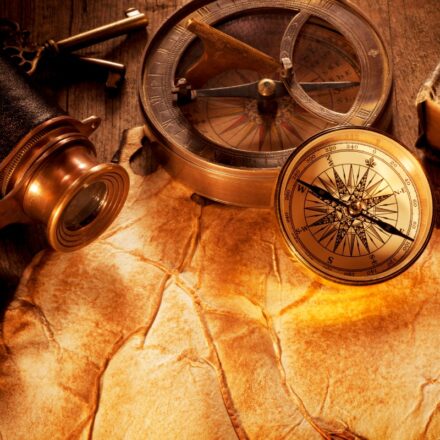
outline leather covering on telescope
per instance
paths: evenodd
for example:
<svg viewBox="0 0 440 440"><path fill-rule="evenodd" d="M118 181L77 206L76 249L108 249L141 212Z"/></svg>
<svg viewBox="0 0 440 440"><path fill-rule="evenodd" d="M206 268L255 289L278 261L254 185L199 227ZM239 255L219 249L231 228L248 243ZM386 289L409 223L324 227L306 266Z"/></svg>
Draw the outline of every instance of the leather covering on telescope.
<svg viewBox="0 0 440 440"><path fill-rule="evenodd" d="M131 173L132 185L128 201L118 220L99 241L71 255L46 251L38 255L25 273L14 299L5 313L0 346L0 438L7 439L236 439L338 439L437 440L440 436L440 238L437 230L422 257L407 272L383 284L363 288L323 285L284 251L272 211L196 203L191 198L191 191L169 177L162 168L145 177ZM124 166L140 141L142 128L128 133L128 144L121 155Z"/></svg>
<svg viewBox="0 0 440 440"><path fill-rule="evenodd" d="M20 140L34 128L49 119L65 114L60 108L41 95L31 84L31 80L4 54L0 51L0 131L2 135L0 139L0 162L4 160Z"/></svg>

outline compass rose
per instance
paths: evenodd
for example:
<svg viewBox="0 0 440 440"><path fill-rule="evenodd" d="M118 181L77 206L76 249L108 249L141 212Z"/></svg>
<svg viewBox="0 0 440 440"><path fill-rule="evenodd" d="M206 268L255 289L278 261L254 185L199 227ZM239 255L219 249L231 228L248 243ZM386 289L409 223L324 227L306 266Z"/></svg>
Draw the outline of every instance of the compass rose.
<svg viewBox="0 0 440 440"><path fill-rule="evenodd" d="M305 211L307 224L316 241L327 250L340 255L353 257L367 255L376 251L386 243L393 234L402 233L396 229L398 218L397 199L387 180L374 170L374 161L367 161L366 166L350 164L333 166L322 173L315 179L312 185L304 184L309 190L305 200Z"/></svg>
<svg viewBox="0 0 440 440"><path fill-rule="evenodd" d="M327 279L354 285L365 285L384 281L402 272L417 259L429 240L434 225L432 192L420 164L402 144L374 130L355 127L345 127L326 131L308 140L286 163L281 171L275 197L277 217L285 241L293 255L311 269Z"/></svg>

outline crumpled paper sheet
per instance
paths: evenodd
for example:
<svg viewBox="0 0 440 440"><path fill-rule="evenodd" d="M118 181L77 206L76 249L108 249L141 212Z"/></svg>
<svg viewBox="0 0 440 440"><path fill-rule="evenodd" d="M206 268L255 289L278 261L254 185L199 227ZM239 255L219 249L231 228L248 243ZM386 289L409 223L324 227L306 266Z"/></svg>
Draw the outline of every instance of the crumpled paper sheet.
<svg viewBox="0 0 440 440"><path fill-rule="evenodd" d="M27 270L2 323L0 351L0 439L307 439L440 439L440 291L438 231L420 260L406 273L386 283L364 289L322 285L284 252L271 210L244 209L211 204L203 206L191 200L191 192L160 169L145 178L131 173L132 186L127 204L118 220L100 240L80 251L68 255L46 251L38 255ZM124 165L141 141L142 129L131 130L122 158Z"/></svg>

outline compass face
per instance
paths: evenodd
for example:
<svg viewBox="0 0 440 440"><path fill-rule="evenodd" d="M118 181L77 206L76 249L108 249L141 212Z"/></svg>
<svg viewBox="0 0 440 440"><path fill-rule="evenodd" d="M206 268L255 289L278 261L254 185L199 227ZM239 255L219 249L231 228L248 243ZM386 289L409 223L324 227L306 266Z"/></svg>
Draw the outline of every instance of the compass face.
<svg viewBox="0 0 440 440"><path fill-rule="evenodd" d="M343 163L350 151L339 145L327 160L328 168L313 181L312 185L324 188L331 194L338 198L342 203L331 202L312 191L308 191L305 199L304 208L306 225L316 242L326 250L345 257L364 256L376 251L386 244L391 236L379 226L370 219L360 215L360 208L379 219L396 227L398 220L398 212L399 206L394 192L389 182L379 173L387 170L376 171L378 162L368 157L368 150L357 150L356 163ZM407 199L407 206L400 206L401 212L411 206L411 200ZM392 183L401 187L403 183L392 179ZM319 167L325 164L314 164ZM335 166L335 159L339 164Z"/></svg>
<svg viewBox="0 0 440 440"><path fill-rule="evenodd" d="M432 229L433 217L433 202L429 184L418 161L399 143L375 131L354 128L327 131L311 140L289 159L280 176L276 195L277 213L283 234L290 248L300 260L323 276L341 282L352 284L369 284L386 280L396 275L413 263L427 244Z"/></svg>
<svg viewBox="0 0 440 440"><path fill-rule="evenodd" d="M180 108L190 123L198 132L211 141L228 148L250 151L276 151L294 148L311 136L333 125L333 124L305 110L288 95L277 99L276 108L268 114L263 114L259 111L256 99L215 97L201 98ZM297 42L294 61L296 79L301 82L360 81L360 67L355 53L345 37L321 24L309 24L304 26ZM253 11L252 15L235 17L217 28L257 48L263 48L266 53L277 57L282 36L282 32L294 15L280 12L270 13L257 13ZM310 97L325 107L341 113L347 112L352 106L356 98L359 85L340 90L327 89L309 92ZM218 88L254 82L263 79L257 72L246 70L232 70L220 73L204 84L203 88ZM177 71L177 78L185 76L185 68L200 56L200 41L195 41L187 50ZM263 34L272 36L268 42L257 32L250 33L249 29L263 29ZM279 80L277 73L273 72L268 78Z"/></svg>

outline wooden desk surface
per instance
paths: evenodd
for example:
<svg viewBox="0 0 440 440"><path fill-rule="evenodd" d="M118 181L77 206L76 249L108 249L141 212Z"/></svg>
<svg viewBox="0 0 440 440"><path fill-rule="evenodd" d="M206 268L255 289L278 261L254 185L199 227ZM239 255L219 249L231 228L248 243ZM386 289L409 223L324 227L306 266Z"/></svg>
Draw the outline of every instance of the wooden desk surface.
<svg viewBox="0 0 440 440"><path fill-rule="evenodd" d="M100 160L109 160L117 148L124 130L142 124L143 120L137 97L137 79L142 50L148 38L158 27L164 19L180 5L187 2L180 0L123 0L63 0L0 0L0 17L7 17L17 21L25 28L31 30L34 41L44 41L50 37L61 38L123 17L123 11L129 7L136 7L148 15L150 22L147 35L143 30L129 37L120 37L112 41L106 42L84 51L85 53L125 63L127 67L127 78L119 94L109 94L102 83L94 81L57 80L51 87L61 104L72 116L81 119L93 114L101 117L104 121L93 137ZM417 135L417 117L414 103L419 87L440 60L440 9L438 0L409 1L405 0L354 0L378 28L387 45L394 69L393 125L390 132L413 150ZM39 227L13 225L0 231L0 311L10 299L25 267L36 253L45 246L44 231Z"/></svg>

